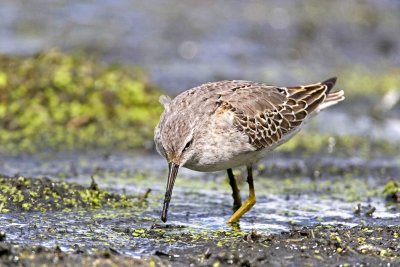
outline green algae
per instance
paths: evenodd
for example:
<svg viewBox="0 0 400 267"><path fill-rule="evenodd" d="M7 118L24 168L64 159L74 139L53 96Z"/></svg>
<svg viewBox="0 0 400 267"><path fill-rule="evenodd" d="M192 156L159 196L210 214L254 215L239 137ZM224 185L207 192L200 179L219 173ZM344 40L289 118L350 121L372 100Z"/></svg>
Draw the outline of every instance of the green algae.
<svg viewBox="0 0 400 267"><path fill-rule="evenodd" d="M394 68L382 71L378 71L375 69L368 69L363 66L358 65L354 65L342 70L337 71L339 79L337 87L345 91L346 98L353 100L359 98L364 99L380 97L391 91L400 91L400 72L398 68Z"/></svg>
<svg viewBox="0 0 400 267"><path fill-rule="evenodd" d="M325 166L315 163L315 165L304 170L297 166L287 166L278 168L274 166L267 167L263 165L255 171L255 180L256 192L258 196L271 194L288 195L288 196L301 194L310 195L317 195L322 199L328 199L332 197L348 202L362 201L370 197L382 198L382 190L384 190L387 174L379 175L376 170L368 170L365 165L355 166L338 166L334 164ZM231 190L228 178L222 173L217 178L213 176L200 179L180 175L176 181L176 188L180 188L185 190L185 194L196 194L202 190L208 190L209 192L220 193L226 196L230 196ZM121 184L141 183L142 186L149 187L156 184L160 184L160 177L166 177L166 174L157 176L148 173L146 181L141 179L144 174L129 176L121 180ZM235 176L242 195L247 195L248 186L246 182L246 171L243 167L235 170ZM157 194L151 197L155 202L150 201L148 204L150 208L159 208L159 204L163 198L162 194ZM365 179L366 175L375 179Z"/></svg>
<svg viewBox="0 0 400 267"><path fill-rule="evenodd" d="M400 149L400 145L389 141L390 140L372 140L366 136L352 135L340 135L324 134L309 130L304 130L281 146L276 150L278 151L285 152L300 153L307 156L321 153L343 157L356 156L368 159L378 155L393 156L397 156Z"/></svg>
<svg viewBox="0 0 400 267"><path fill-rule="evenodd" d="M320 170L325 177L316 178L302 174L285 174L282 170L274 172L273 176L269 176L265 171L259 170L255 174L255 180L256 192L258 196L272 194L285 195L289 196L302 194L309 195L318 195L322 199L332 198L333 197L348 202L362 201L370 197L382 197L383 185L379 185L375 180L367 180L363 177L353 174L358 170L346 171L346 169L339 168L335 173L330 173L331 170ZM183 188L188 191L188 194L195 193L199 190L207 190L217 192L223 192L228 197L231 193L231 189L228 178L215 180L193 179L181 175L176 182L176 187ZM245 179L246 175L244 169L243 172L236 172L237 182L242 194L247 195L248 186ZM146 183L155 183L158 181L150 179ZM161 200L162 196L160 196L157 200Z"/></svg>
<svg viewBox="0 0 400 267"><path fill-rule="evenodd" d="M153 131L162 109L157 100L160 93L159 89L149 83L148 78L139 68L112 64L104 65L95 59L79 54L70 55L64 54L56 50L49 50L31 57L0 56L0 149L4 151L33 151L39 148L80 149L88 147L135 148L149 146Z"/></svg>
<svg viewBox="0 0 400 267"><path fill-rule="evenodd" d="M54 211L70 211L74 209L93 209L106 207L115 209L120 208L137 208L143 205L143 198L112 193L96 188L91 187L87 188L77 184L62 182L55 182L48 178L36 178L36 179L21 177L16 178L4 177L0 177L0 212L3 213L22 211L39 211L43 212Z"/></svg>
<svg viewBox="0 0 400 267"><path fill-rule="evenodd" d="M383 192L382 192L384 197L390 202L400 203L400 183L395 181L388 181L384 188Z"/></svg>
<svg viewBox="0 0 400 267"><path fill-rule="evenodd" d="M194 246L199 242L216 242L222 245L226 245L251 234L251 231L241 231L234 228L231 230L205 230L193 229L186 227L177 227L177 228L161 226L155 224L150 228L113 228L114 231L126 234L132 236L133 238L146 239L152 240L158 243L171 244L177 247L180 243L186 247Z"/></svg>

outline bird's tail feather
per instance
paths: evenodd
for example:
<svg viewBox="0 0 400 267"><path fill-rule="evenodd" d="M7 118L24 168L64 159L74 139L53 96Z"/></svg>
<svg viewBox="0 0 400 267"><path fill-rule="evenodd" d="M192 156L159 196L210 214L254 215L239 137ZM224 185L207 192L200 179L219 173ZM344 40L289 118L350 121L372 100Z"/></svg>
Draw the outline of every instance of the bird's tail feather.
<svg viewBox="0 0 400 267"><path fill-rule="evenodd" d="M320 110L322 110L326 108L336 104L344 100L345 99L343 90L339 90L339 91L332 92L327 95L325 100L324 101L318 108Z"/></svg>

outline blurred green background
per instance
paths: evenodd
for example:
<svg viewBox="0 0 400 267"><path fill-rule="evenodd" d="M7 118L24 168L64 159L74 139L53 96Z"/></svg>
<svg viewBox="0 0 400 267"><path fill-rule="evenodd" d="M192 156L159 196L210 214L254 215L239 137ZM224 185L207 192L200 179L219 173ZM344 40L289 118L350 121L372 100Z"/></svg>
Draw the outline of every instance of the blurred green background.
<svg viewBox="0 0 400 267"><path fill-rule="evenodd" d="M295 149L340 151L346 154L357 152L365 156L380 151L385 154L395 154L400 140L400 108L398 104L400 96L400 2L392 0L372 1L319 1L315 0L295 1L211 1L205 0L175 1L151 0L147 1L109 0L96 1L58 0L23 1L19 0L3 0L0 4L0 137L0 150L11 152L54 149L110 148L115 149L152 148L152 132L162 110L157 100L163 92L173 96L184 90L202 83L224 79L241 79L259 81L279 85L290 85L311 83L335 76L339 77L337 88L345 89L346 101L319 116L298 138L282 148L283 152Z"/></svg>

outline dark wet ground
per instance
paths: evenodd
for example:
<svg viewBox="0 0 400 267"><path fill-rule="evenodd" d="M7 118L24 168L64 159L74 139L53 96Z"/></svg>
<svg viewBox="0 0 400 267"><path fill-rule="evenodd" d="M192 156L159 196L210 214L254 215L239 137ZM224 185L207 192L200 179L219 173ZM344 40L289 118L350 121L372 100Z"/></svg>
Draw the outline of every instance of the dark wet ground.
<svg viewBox="0 0 400 267"><path fill-rule="evenodd" d="M314 228L305 228L297 229L277 235L260 234L255 231L227 238L225 233L216 234L210 238L196 238L196 247L187 246L183 249L166 250L162 245L149 257L138 259L121 255L117 250L110 248L100 249L94 254L89 254L84 250L77 248L74 253L65 253L58 247L53 248L18 246L1 243L0 248L1 259L3 264L13 266L39 266L49 263L53 266L71 266L82 265L87 266L91 265L102 266L227 266L231 265L238 266L395 266L399 264L400 248L398 240L400 230L398 226L384 227L375 226L347 228L340 226L331 227L318 225ZM193 238L181 233L177 239L187 242L193 242Z"/></svg>
<svg viewBox="0 0 400 267"><path fill-rule="evenodd" d="M99 188L114 193L141 196L151 187L151 194L139 205L132 205L127 208L103 207L42 212L24 212L11 210L0 216L0 229L5 235L3 242L3 264L20 253L38 246L46 247L37 255L39 264L47 254L57 258L61 255L64 260L56 260L63 266L86 260L114 261L128 264L140 258L148 265L150 260L159 265L211 265L217 262L222 264L261 265L267 264L293 266L300 262L304 265L317 266L323 263L336 264L369 263L371 267L386 262L393 262L400 257L399 234L400 209L398 205L387 202L382 193L385 184L395 176L399 170L397 158L391 160L329 157L321 159L315 157L293 158L282 152L275 152L258 166L256 178L257 205L243 217L239 225L230 226L225 223L231 212L230 188L224 173L200 173L182 169L177 180L170 210L168 225L164 225L159 219L165 183L166 170L164 161L157 155L140 152L124 153L93 152L69 152L53 154L40 153L32 156L1 156L0 172L8 176L51 177L50 181L60 181L80 184L85 188L89 188L93 176ZM246 186L243 175L237 172L243 198L246 196ZM91 255L76 259L76 254Z"/></svg>

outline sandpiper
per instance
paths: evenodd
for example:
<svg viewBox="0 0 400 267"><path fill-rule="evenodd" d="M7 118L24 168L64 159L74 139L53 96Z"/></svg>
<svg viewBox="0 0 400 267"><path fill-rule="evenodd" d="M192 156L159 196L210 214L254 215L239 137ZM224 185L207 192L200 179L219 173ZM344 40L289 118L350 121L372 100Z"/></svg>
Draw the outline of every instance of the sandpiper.
<svg viewBox="0 0 400 267"><path fill-rule="evenodd" d="M207 172L227 170L230 184L232 188L234 214L229 218L228 223L237 222L243 214L250 210L256 202L252 168L253 164L263 157L269 152L289 139L299 131L306 121L321 110L338 103L344 99L344 91L331 92L337 78L332 78L322 82L302 86L282 87L242 80L224 81L207 83L185 91L172 100L166 96L161 96L160 101L164 107L164 111L155 130L155 142L157 151L168 160L169 170L164 203L161 220L166 222L168 209L176 176L180 167L185 167L196 171ZM245 165L248 169L247 182L249 186L249 196L242 205L237 184L231 168Z"/></svg>

